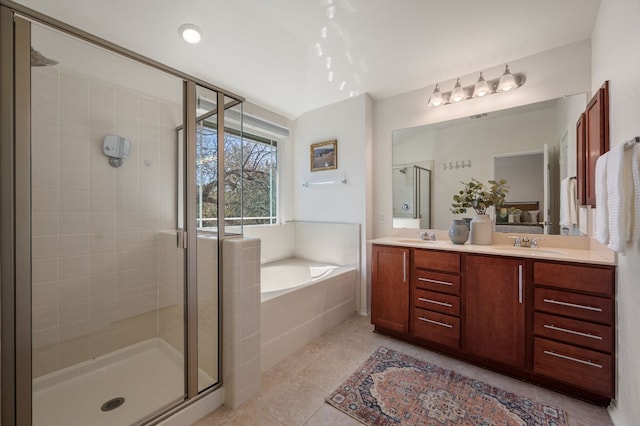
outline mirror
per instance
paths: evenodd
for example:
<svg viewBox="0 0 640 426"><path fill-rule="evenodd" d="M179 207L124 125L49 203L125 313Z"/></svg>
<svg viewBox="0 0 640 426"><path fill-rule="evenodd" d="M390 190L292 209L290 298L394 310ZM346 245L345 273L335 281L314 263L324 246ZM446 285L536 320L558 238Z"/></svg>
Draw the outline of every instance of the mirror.
<svg viewBox="0 0 640 426"><path fill-rule="evenodd" d="M510 188L505 202L518 214L506 215L490 211L496 223L496 231L503 232L579 235L577 225L560 226L560 189L562 180L576 175L576 123L586 104L586 93L443 122L393 131L393 177L403 169L411 170L416 166L430 171L429 193L422 192L421 196L429 198L430 206L429 216L431 229L448 229L452 220L475 215L472 208L462 215L454 215L450 210L453 195L462 188L462 183L474 178L486 183L490 179L506 178ZM400 228L425 228L415 221L409 222L396 213L405 211L409 193L399 194L395 180L393 186L393 226ZM414 199L409 208L416 205Z"/></svg>

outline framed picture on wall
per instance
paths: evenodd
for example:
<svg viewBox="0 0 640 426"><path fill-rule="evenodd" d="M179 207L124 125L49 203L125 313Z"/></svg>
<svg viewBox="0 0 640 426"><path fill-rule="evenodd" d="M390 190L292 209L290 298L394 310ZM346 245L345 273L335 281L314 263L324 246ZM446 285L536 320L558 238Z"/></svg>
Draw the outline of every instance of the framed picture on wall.
<svg viewBox="0 0 640 426"><path fill-rule="evenodd" d="M337 169L337 140L331 140L329 141L321 142L310 145L310 168L312 172L326 170Z"/></svg>

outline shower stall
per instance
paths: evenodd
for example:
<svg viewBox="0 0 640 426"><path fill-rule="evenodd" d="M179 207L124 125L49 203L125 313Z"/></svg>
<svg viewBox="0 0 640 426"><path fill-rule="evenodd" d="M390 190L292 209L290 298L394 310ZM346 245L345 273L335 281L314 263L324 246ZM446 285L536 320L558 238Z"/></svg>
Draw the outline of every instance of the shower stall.
<svg viewBox="0 0 640 426"><path fill-rule="evenodd" d="M431 171L423 167L415 165L401 165L393 167L392 172L393 200L393 226L400 228L411 228L426 229L431 228Z"/></svg>
<svg viewBox="0 0 640 426"><path fill-rule="evenodd" d="M213 133L225 135L225 125L242 134L242 122L227 116L242 117L242 98L5 0L1 7L0 72L0 174L1 218L2 424L67 425L154 424L221 387L219 248L225 234L224 198L225 192L224 156L204 159L198 147L198 128L205 119ZM204 236L196 227L201 216L196 193L205 160L214 173L215 199L209 217L216 222ZM218 152L224 152L224 137L216 138Z"/></svg>

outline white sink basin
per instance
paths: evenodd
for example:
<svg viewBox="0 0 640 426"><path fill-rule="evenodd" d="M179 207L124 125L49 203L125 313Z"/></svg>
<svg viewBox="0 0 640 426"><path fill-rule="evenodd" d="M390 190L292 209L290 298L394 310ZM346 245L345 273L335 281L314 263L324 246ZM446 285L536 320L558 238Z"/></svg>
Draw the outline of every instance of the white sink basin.
<svg viewBox="0 0 640 426"><path fill-rule="evenodd" d="M446 242L445 241L431 240L423 240L416 238L406 238L404 239L398 239L397 241L401 243L423 244L446 244Z"/></svg>
<svg viewBox="0 0 640 426"><path fill-rule="evenodd" d="M528 247L505 247L507 248L500 247L500 252L511 252L519 254L527 253L534 254L559 255L567 255L567 253L563 251L555 249L532 248Z"/></svg>

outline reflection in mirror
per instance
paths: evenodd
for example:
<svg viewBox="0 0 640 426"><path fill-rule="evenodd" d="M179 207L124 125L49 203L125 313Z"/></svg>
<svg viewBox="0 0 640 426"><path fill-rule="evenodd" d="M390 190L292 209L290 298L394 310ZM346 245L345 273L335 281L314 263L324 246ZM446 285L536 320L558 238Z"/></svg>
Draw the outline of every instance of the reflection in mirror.
<svg viewBox="0 0 640 426"><path fill-rule="evenodd" d="M505 201L511 204L539 205L538 209L521 210L520 224L509 223L508 215L502 217L496 230L504 232L529 233L578 234L577 225L559 226L561 181L576 175L576 155L575 124L586 104L586 94L578 94L557 99L469 117L412 128L393 131L393 201L394 227L412 227L402 220L396 204L401 197L397 193L396 177L404 166L429 164L431 182L429 195L431 206L429 218L431 229L448 229L452 219L474 216L472 210L463 215L454 215L450 210L453 195L460 189L461 181L468 181L472 178L485 182L491 179L507 178L511 189ZM495 220L501 212L490 211ZM540 210L535 218L529 211Z"/></svg>
<svg viewBox="0 0 640 426"><path fill-rule="evenodd" d="M431 171L428 165L406 164L408 165L395 165L392 171L393 201L393 223L394 227L423 229L431 227Z"/></svg>

